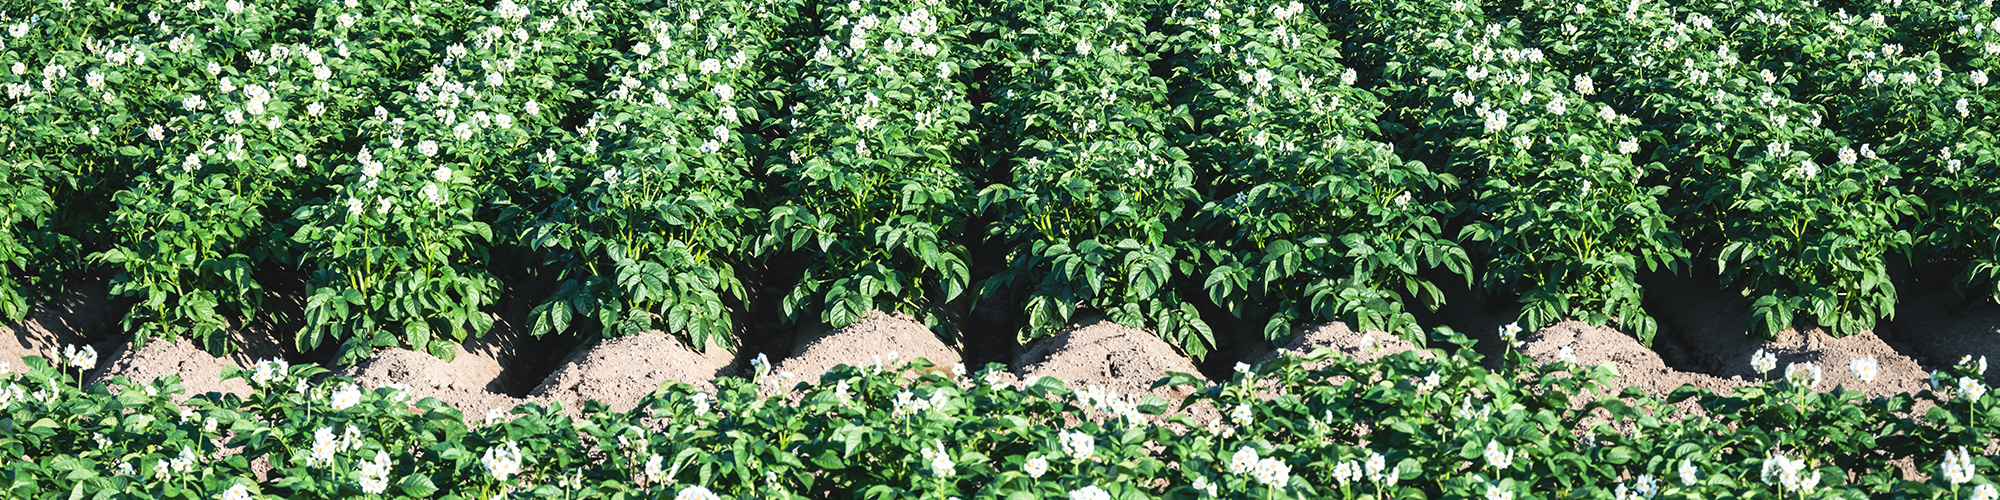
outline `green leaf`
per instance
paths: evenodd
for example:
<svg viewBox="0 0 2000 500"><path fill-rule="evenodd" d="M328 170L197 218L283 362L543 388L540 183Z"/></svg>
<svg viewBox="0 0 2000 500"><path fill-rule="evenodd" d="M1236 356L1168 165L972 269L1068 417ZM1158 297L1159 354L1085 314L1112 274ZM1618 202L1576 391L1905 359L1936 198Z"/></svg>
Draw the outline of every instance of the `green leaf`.
<svg viewBox="0 0 2000 500"><path fill-rule="evenodd" d="M405 476L403 480L398 483L398 488L408 495L418 498L424 498L429 496L438 491L438 489L428 475L422 474L410 474Z"/></svg>

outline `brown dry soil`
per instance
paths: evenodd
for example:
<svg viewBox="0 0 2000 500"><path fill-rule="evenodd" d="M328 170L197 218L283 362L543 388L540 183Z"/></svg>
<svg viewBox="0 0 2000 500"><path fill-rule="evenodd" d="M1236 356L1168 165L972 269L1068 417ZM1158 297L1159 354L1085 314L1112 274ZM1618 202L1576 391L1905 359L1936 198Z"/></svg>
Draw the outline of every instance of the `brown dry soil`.
<svg viewBox="0 0 2000 500"><path fill-rule="evenodd" d="M1612 328L1565 322L1523 335L1521 351L1536 361L1554 361L1565 345L1584 364L1612 363L1625 383L1659 395L1686 384L1725 392L1763 375L1750 372L1748 358L1760 348L1777 355L1780 375L1788 363L1811 361L1823 367L1822 390L1857 384L1847 373L1850 359L1874 355L1882 375L1865 389L1870 396L1917 389L1928 371L1968 355L2000 358L2000 306L1985 303L1956 307L1939 285L1906 290L1896 318L1862 334L1834 339L1817 326L1782 332L1772 341L1743 335L1747 299L1719 287L1714 280L1666 275L1647 277L1647 306L1661 323L1660 333L1651 348ZM403 383L415 397L437 397L476 419L490 409L528 402L559 402L572 410L589 398L623 409L666 381L706 386L718 376L742 373L752 352L736 354L712 345L705 353L688 349L671 335L655 333L585 344L579 339L533 339L526 336L526 311L534 300L510 289L492 331L465 344L450 363L407 350L387 350L360 364L339 371L369 388ZM69 281L57 299L38 306L24 323L0 326L14 341L0 346L0 361L15 362L26 355L44 355L50 347L87 343L99 347L99 364L89 379L99 381L121 376L141 381L176 374L191 394L247 391L240 381L219 381L222 366L246 367L261 358L313 361L316 355L293 352L273 333L289 331L284 313L231 330L247 349L218 359L185 342L152 341L143 349L128 349L117 324L131 302L105 298L109 276L102 273ZM1099 319L1083 319L1059 334L1022 346L1009 374L1030 382L1049 375L1076 389L1096 386L1125 395L1155 393L1177 402L1183 392L1150 389L1151 383L1174 371L1202 377L1195 364L1152 334ZM946 343L910 317L877 312L846 328L805 331L796 327L762 332L780 340L754 339L772 348L774 374L789 372L799 381L811 380L837 364L863 365L894 352L902 359L926 358L945 371L963 358L962 347ZM1449 325L1477 339L1476 349L1491 356L1505 349L1495 332L1519 311L1510 299L1477 297L1462 290L1449 290L1445 310L1418 314L1423 326ZM1301 354L1323 346L1366 360L1415 347L1382 332L1357 332L1340 322L1298 328L1285 347ZM281 286L268 293L275 308L296 311L299 286ZM1244 350L1239 359L1252 363L1271 359L1274 349ZM1374 347L1362 350L1364 336Z"/></svg>
<svg viewBox="0 0 2000 500"><path fill-rule="evenodd" d="M1062 381L1070 388L1100 387L1120 395L1154 394L1173 402L1178 402L1190 392L1187 388L1164 387L1157 389L1150 388L1153 382L1169 376L1169 371L1193 375L1203 382L1208 382L1192 362L1178 353L1172 346L1151 333L1097 318L1089 319L1055 335L1032 343L1013 364L1024 383L1032 384L1044 377L1052 377Z"/></svg>
<svg viewBox="0 0 2000 500"><path fill-rule="evenodd" d="M628 411L637 406L640 400L669 381L687 383L703 391L713 391L712 379L733 374L734 355L722 346L709 345L705 352L696 352L686 347L680 340L661 332L649 333L603 340L578 351L533 391L531 396L575 403L591 398L606 403L613 411Z"/></svg>
<svg viewBox="0 0 2000 500"><path fill-rule="evenodd" d="M841 364L859 367L877 363L892 366L891 360L927 359L937 369L947 371L963 360L957 347L946 344L921 323L906 315L874 311L852 325L799 336L788 357L782 360L771 360L775 365L772 375L815 383L829 370Z"/></svg>

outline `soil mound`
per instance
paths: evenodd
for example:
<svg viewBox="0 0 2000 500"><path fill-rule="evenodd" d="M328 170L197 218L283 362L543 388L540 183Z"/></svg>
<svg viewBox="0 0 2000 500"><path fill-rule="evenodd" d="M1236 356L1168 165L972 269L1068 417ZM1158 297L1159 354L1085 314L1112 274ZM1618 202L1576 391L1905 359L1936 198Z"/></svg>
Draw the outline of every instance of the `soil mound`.
<svg viewBox="0 0 2000 500"><path fill-rule="evenodd" d="M1723 393L1749 383L1739 378L1723 378L1701 373L1684 372L1667 366L1660 356L1628 335L1607 327L1593 327L1579 321L1563 321L1524 337L1521 352L1527 357L1542 363L1556 362L1572 356L1578 364L1593 366L1608 363L1617 370L1618 376L1610 382L1613 394L1625 387L1637 387L1656 397L1662 397L1685 385L1691 385Z"/></svg>
<svg viewBox="0 0 2000 500"><path fill-rule="evenodd" d="M1828 391L1837 386L1860 389L1863 384L1852 376L1849 362L1872 355L1878 362L1878 377L1862 391L1870 397L1884 397L1900 392L1916 392L1929 376L1917 361L1894 348L1874 332L1866 331L1836 339L1823 329L1811 324L1778 332L1770 342L1755 336L1747 331L1748 298L1722 289L1712 278L1668 277L1657 280L1659 293L1648 293L1647 307L1662 319L1662 330L1654 345L1664 360L1676 368L1723 377L1737 377L1749 382L1782 377L1791 363L1812 362L1821 369L1822 377L1816 391ZM1751 366L1751 359L1760 348L1776 356L1776 368L1769 373L1757 373ZM1967 345L1990 344L1992 337L1976 337L1962 331L1940 332L1945 339L1962 339ZM1898 311L1899 319L1911 316L1908 311Z"/></svg>
<svg viewBox="0 0 2000 500"><path fill-rule="evenodd" d="M108 363L101 362L102 370L89 380L89 384L107 383L117 377L124 377L134 384L145 385L170 375L178 377L185 392L175 397L178 402L193 396L212 393L225 393L248 397L251 388L241 379L222 380L221 373L224 366L247 368L255 363L253 354L239 353L223 357L214 357L189 340L165 338L149 340L143 348L134 349L128 343L116 347ZM265 358L276 358L267 354Z"/></svg>
<svg viewBox="0 0 2000 500"><path fill-rule="evenodd" d="M1404 351L1416 351L1419 356L1429 358L1432 354L1410 342L1382 331L1357 332L1344 322L1333 322L1301 328L1294 332L1285 348L1294 355L1309 354L1320 348L1326 348L1356 361L1366 363ZM1277 358L1277 350L1263 350L1248 357L1244 362L1255 365ZM1324 364L1308 365L1309 370Z"/></svg>
<svg viewBox="0 0 2000 500"><path fill-rule="evenodd" d="M500 365L496 360L460 350L452 361L448 362L428 354L401 348L380 351L356 367L340 371L338 375L349 377L367 390L398 384L404 386L413 401L433 397L459 410L468 421L476 421L495 408L510 410L516 405L542 401L512 397L494 388L500 373Z"/></svg>
<svg viewBox="0 0 2000 500"><path fill-rule="evenodd" d="M1195 365L1166 342L1148 332L1099 319L1082 323L1054 336L1036 341L1016 360L1015 367L1025 384L1033 384L1044 376L1062 380L1067 388L1080 389L1096 386L1123 395L1156 394L1176 404L1190 392L1185 388L1162 388L1157 392L1150 388L1155 381L1168 377L1168 372L1188 373L1204 383L1208 382Z"/></svg>
<svg viewBox="0 0 2000 500"><path fill-rule="evenodd" d="M772 373L776 377L789 371L797 381L816 382L827 371L838 365L864 366L880 360L885 367L898 367L906 360L926 359L941 370L948 370L963 359L958 351L938 338L929 328L909 316L875 311L854 324L815 335L809 335L796 342L791 355L779 363Z"/></svg>
<svg viewBox="0 0 2000 500"><path fill-rule="evenodd" d="M690 384L705 392L713 390L712 379L733 373L733 354L721 346L709 346L705 352L696 352L687 348L677 339L665 333L656 331L643 334L607 339L593 344L577 352L532 392L532 396L568 402L596 400L606 403L614 411L628 411L637 406L640 400L668 381Z"/></svg>
<svg viewBox="0 0 2000 500"><path fill-rule="evenodd" d="M469 420L480 419L492 408L511 408L516 405L534 402L547 403L545 399L513 397L514 389L520 385L521 372L526 370L522 345L526 340L524 331L497 324L495 328L482 337L472 339L455 348L453 360L446 361L424 353L401 348L394 348L378 352L357 366L341 370L336 374L352 378L364 388L371 389L398 383L404 385L414 401L431 396L458 409ZM565 403L566 411L575 406Z"/></svg>

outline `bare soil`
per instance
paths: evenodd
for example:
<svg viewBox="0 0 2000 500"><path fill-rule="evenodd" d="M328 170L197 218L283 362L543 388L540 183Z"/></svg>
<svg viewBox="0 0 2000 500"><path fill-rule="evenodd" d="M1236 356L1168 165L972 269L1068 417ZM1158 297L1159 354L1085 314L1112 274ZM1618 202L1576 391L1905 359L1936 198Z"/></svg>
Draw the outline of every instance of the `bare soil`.
<svg viewBox="0 0 2000 500"><path fill-rule="evenodd" d="M175 397L177 401L204 394L232 394L248 397L251 388L241 379L222 380L221 371L224 366L247 367L250 363L242 361L243 356L215 357L189 341L180 339L155 339L146 343L143 348L134 349L126 345L116 347L109 363L88 380L90 384L106 383L122 376L133 384L143 385L168 376L176 376L185 392Z"/></svg>
<svg viewBox="0 0 2000 500"><path fill-rule="evenodd" d="M1595 366L1607 363L1614 367L1619 375L1611 383L1621 387L1637 387L1656 397L1664 396L1685 385L1691 385L1723 393L1749 383L1739 378L1723 378L1703 373L1686 372L1669 367L1657 354L1629 335L1606 327L1593 327L1581 322L1565 321L1524 336L1520 353L1537 362L1548 363L1562 360L1562 348L1568 347L1578 364Z"/></svg>
<svg viewBox="0 0 2000 500"><path fill-rule="evenodd" d="M860 367L879 361L886 367L900 366L903 362L920 358L926 359L939 370L949 370L962 360L956 347L945 343L927 327L910 316L875 311L853 324L840 328L799 336L789 357L782 360L772 359L776 367L772 374L782 377L786 372L799 381L818 381L829 370L841 364Z"/></svg>
<svg viewBox="0 0 2000 500"><path fill-rule="evenodd" d="M399 382L417 397L436 397L476 419L489 409L529 402L562 402L567 408L592 398L624 410L666 380L706 387L713 378L741 372L745 360L757 352L771 353L776 373L791 372L798 381L812 380L834 365L902 361L925 357L943 371L965 358L964 347L948 343L910 317L877 312L846 328L780 326L769 312L736 311L748 331L739 355L717 348L694 353L663 332L581 345L579 335L529 338L527 310L546 293L546 283L510 280L492 333L465 343L450 363L407 350L389 350L342 372L370 388ZM1948 295L1947 273L1930 270L1904 292L1896 317L1873 331L1836 339L1812 325L1780 333L1772 341L1745 336L1748 300L1698 269L1686 276L1646 275L1647 306L1662 326L1654 345L1647 347L1613 328L1564 322L1524 336L1522 352L1535 361L1555 361L1566 345L1582 364L1612 363L1625 383L1659 396L1687 384L1723 392L1765 376L1781 376L1786 364L1809 361L1822 367L1821 390L1862 385L1849 375L1848 361L1873 355L1881 375L1863 390L1872 397L1920 389L1928 369L1946 366L1967 355L2000 361L2000 305L1983 302L1960 304ZM56 299L37 305L27 321L0 327L13 341L0 343L0 363L67 345L92 344L101 352L93 382L123 376L141 382L165 375L179 376L188 394L248 392L243 382L218 380L223 366L247 367L258 360L281 357L293 362L323 362L328 353L297 353L286 345L301 313L300 298L310 290L300 275L259 276L269 287L265 313L231 330L245 349L218 359L185 342L157 340L131 350L118 324L132 301L108 297L109 272L100 272L67 281ZM1084 319L1057 335L1020 347L1005 378L1029 381L1053 376L1073 388L1099 387L1125 395L1152 393L1150 385L1170 372L1189 373L1206 382L1198 366L1152 334L1099 319ZM1520 311L1511 297L1481 297L1462 287L1446 286L1448 303L1441 311L1417 314L1427 328L1446 324L1477 340L1476 349L1490 357L1504 350L1496 332ZM1298 328L1284 347L1302 355L1322 346L1365 361L1416 347L1382 332L1359 332L1339 322ZM1205 364L1267 361L1277 351L1262 343ZM1777 356L1779 368L1770 374L1751 373L1748 358L1760 348ZM2000 380L2000 370L1992 370L1988 381ZM1177 401L1183 394L1155 393ZM1364 337L1375 347L1362 349Z"/></svg>
<svg viewBox="0 0 2000 500"><path fill-rule="evenodd" d="M1925 276L1919 276L1918 285L1902 291L1896 318L1877 328L1882 337L1907 355L1926 366L1937 368L1954 364L1964 357L1989 358L1989 363L2000 363L2000 305L1988 300L1975 300L1962 304L1950 294L1950 287L1947 281L1951 276L1942 270L1933 270ZM1988 385L2000 383L2000 370L1989 370L1985 377Z"/></svg>
<svg viewBox="0 0 2000 500"><path fill-rule="evenodd" d="M399 348L381 351L356 367L340 371L338 375L351 377L362 387L370 390L394 384L404 384L413 400L434 398L459 410L464 418L470 421L479 419L494 408L509 409L520 404L549 402L541 398L517 398L493 389L501 371L497 360L460 349L452 361L445 361L427 354Z"/></svg>
<svg viewBox="0 0 2000 500"><path fill-rule="evenodd" d="M1078 389L1096 386L1123 395L1156 394L1176 404L1190 392L1187 388L1163 387L1157 390L1151 389L1152 383L1176 372L1191 374L1204 383L1209 382L1189 359L1180 355L1172 346L1151 333L1117 324L1100 318L1085 320L1056 335L1030 343L1022 356L1015 361L1015 370L1025 383L1031 384L1045 376L1063 381L1066 387Z"/></svg>
<svg viewBox="0 0 2000 500"><path fill-rule="evenodd" d="M645 334L608 339L590 345L576 352L532 392L530 396L566 402L566 406L573 407L587 399L605 402L614 411L628 411L636 407L640 400L667 382L687 383L702 391L713 391L712 379L736 374L733 354L723 347L710 345L705 352L695 352L674 337L661 332L650 332Z"/></svg>
<svg viewBox="0 0 2000 500"><path fill-rule="evenodd" d="M1292 334L1285 348L1295 355L1309 354L1320 348L1327 348L1343 356L1362 362L1369 362L1404 351L1417 351L1419 356L1429 358L1431 353L1406 340L1381 331L1357 332L1344 322L1334 322L1300 328ZM1279 355L1276 349L1266 349L1262 352L1252 353L1244 362L1254 365L1270 361ZM1310 364L1308 369L1319 367Z"/></svg>
<svg viewBox="0 0 2000 500"><path fill-rule="evenodd" d="M119 323L133 301L109 298L109 285L112 272L98 272L66 282L55 299L34 304L27 317L18 324L0 324L0 362L18 368L24 366L21 358L28 356L48 357L51 350L73 345L92 345L99 354L100 367L110 359L109 352L126 343L129 337L122 334Z"/></svg>
<svg viewBox="0 0 2000 500"><path fill-rule="evenodd" d="M1862 391L1870 397L1882 397L1901 392L1914 392L1927 380L1927 372L1918 362L1887 342L1873 332L1865 332L1834 339L1825 329L1812 325L1778 332L1771 341L1746 334L1749 302L1740 292L1723 290L1715 280L1683 277L1665 277L1649 285L1647 306L1659 318L1662 329L1654 347L1665 362L1682 370L1753 381L1768 377L1783 377L1789 364L1807 362L1820 366L1823 376L1815 390L1824 391L1837 387L1860 388L1864 385L1852 377L1849 361L1868 356L1877 358L1879 377ZM1775 355L1778 364L1770 374L1758 373L1751 368L1751 357L1760 349Z"/></svg>

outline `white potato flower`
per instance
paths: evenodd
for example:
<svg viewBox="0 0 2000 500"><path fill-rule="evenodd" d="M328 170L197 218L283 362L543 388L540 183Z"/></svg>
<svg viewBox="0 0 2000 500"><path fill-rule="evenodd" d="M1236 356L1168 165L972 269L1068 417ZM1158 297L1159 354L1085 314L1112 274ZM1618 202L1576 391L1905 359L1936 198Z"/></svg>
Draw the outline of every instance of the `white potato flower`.
<svg viewBox="0 0 2000 500"><path fill-rule="evenodd" d="M1252 420L1254 416L1250 404L1244 403L1235 406L1229 413L1230 419L1240 425L1248 425Z"/></svg>
<svg viewBox="0 0 2000 500"><path fill-rule="evenodd" d="M433 157L437 155L439 151L439 145L433 140L426 139L420 141L417 145L417 151L427 157Z"/></svg>
<svg viewBox="0 0 2000 500"><path fill-rule="evenodd" d="M1640 497L1651 499L1659 492L1659 481L1654 476L1647 474L1637 478L1634 489Z"/></svg>
<svg viewBox="0 0 2000 500"><path fill-rule="evenodd" d="M1218 486L1212 482L1205 476L1198 476L1190 486L1194 489L1209 497L1213 497L1218 496Z"/></svg>
<svg viewBox="0 0 2000 500"><path fill-rule="evenodd" d="M239 483L232 486L225 491L221 496L221 500L251 500L251 495L248 489L245 485ZM233 5L235 0L231 0Z"/></svg>
<svg viewBox="0 0 2000 500"><path fill-rule="evenodd" d="M1979 381L1970 377L1961 377L1958 381L1959 391L1967 400L1974 401L1980 400L1987 391L1987 387Z"/></svg>
<svg viewBox="0 0 2000 500"><path fill-rule="evenodd" d="M1288 482L1290 467L1283 461L1270 456L1258 461L1251 472L1252 478L1261 484L1268 486L1276 485L1281 486Z"/></svg>
<svg viewBox="0 0 2000 500"><path fill-rule="evenodd" d="M1762 349L1760 349L1751 357L1751 366L1753 370L1760 374L1766 373L1776 368L1776 356Z"/></svg>
<svg viewBox="0 0 2000 500"><path fill-rule="evenodd" d="M442 206L446 200L436 183L426 183L421 191L421 195L427 200L435 205Z"/></svg>
<svg viewBox="0 0 2000 500"><path fill-rule="evenodd" d="M1975 487L1971 500L2000 500L2000 490L1996 490L1996 487L1992 484L1982 484Z"/></svg>
<svg viewBox="0 0 2000 500"><path fill-rule="evenodd" d="M1087 460L1094 456L1096 450L1094 437L1086 433L1078 432L1063 431L1059 436L1059 442L1062 448L1073 458L1079 460Z"/></svg>
<svg viewBox="0 0 2000 500"><path fill-rule="evenodd" d="M94 348L88 345L80 345L82 346L71 345L64 348L62 359L66 360L67 364L72 367L86 369L94 367L98 356Z"/></svg>
<svg viewBox="0 0 2000 500"><path fill-rule="evenodd" d="M1249 472L1257 465L1259 457L1256 451L1251 447L1243 447L1233 454L1229 463L1229 471L1233 474L1243 474Z"/></svg>
<svg viewBox="0 0 2000 500"><path fill-rule="evenodd" d="M1786 378L1792 380L1796 383L1809 388L1817 387L1823 376L1822 369L1815 363L1809 362L1789 363L1786 369Z"/></svg>
<svg viewBox="0 0 2000 500"><path fill-rule="evenodd" d="M706 488L698 485L683 489L675 496L675 500L720 500L720 497Z"/></svg>
<svg viewBox="0 0 2000 500"><path fill-rule="evenodd" d="M1495 440L1490 440L1483 453L1485 458L1491 466L1497 469L1505 469L1510 468L1515 456L1514 450L1504 448Z"/></svg>
<svg viewBox="0 0 2000 500"><path fill-rule="evenodd" d="M1872 355L1855 359L1850 362L1850 368L1852 376L1865 384L1870 383L1875 379L1878 374L1878 361Z"/></svg>
<svg viewBox="0 0 2000 500"><path fill-rule="evenodd" d="M329 396L329 405L335 411L343 411L356 405L360 402L361 396L358 387L351 383L347 383L336 390Z"/></svg>
<svg viewBox="0 0 2000 500"><path fill-rule="evenodd" d="M1586 96L1595 94L1596 90L1592 78L1587 75L1577 75L1573 77L1573 89L1578 93Z"/></svg>
<svg viewBox="0 0 2000 500"><path fill-rule="evenodd" d="M1069 492L1068 500L1110 500L1110 495L1103 490L1094 485Z"/></svg>
<svg viewBox="0 0 2000 500"><path fill-rule="evenodd" d="M1960 446L1956 453L1949 449L1945 452L1945 456L1941 466L1943 476L1950 484L1957 485L1970 481L1976 473L1976 468L1969 453L1965 447Z"/></svg>
<svg viewBox="0 0 2000 500"><path fill-rule="evenodd" d="M1048 469L1049 465L1047 459L1044 457L1037 456L1029 459L1023 465L1023 472L1027 474L1032 478L1040 478Z"/></svg>
<svg viewBox="0 0 2000 500"><path fill-rule="evenodd" d="M506 441L502 445L489 448L484 454L481 461L484 466L497 481L505 481L510 477L520 472L524 457L516 444L512 441Z"/></svg>
<svg viewBox="0 0 2000 500"><path fill-rule="evenodd" d="M357 480L359 488L364 494L378 495L386 491L389 481L388 475L392 467L388 454L384 451L378 450L373 460L357 463Z"/></svg>

